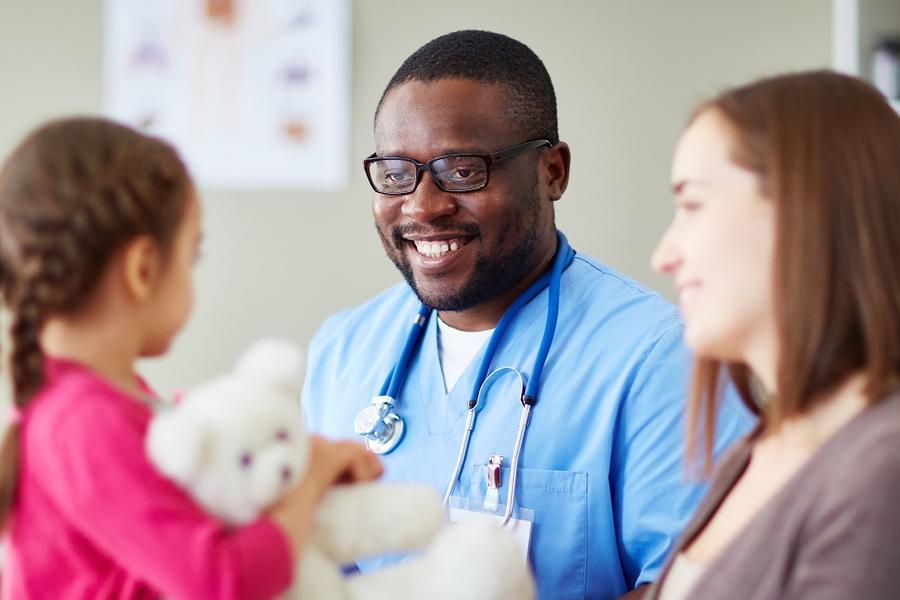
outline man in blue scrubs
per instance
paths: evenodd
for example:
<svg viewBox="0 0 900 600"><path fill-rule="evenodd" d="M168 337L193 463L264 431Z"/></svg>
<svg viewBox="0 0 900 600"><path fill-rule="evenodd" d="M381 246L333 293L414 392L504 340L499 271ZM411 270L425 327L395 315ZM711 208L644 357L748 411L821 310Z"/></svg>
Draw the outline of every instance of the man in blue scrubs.
<svg viewBox="0 0 900 600"><path fill-rule="evenodd" d="M401 444L384 456L387 479L428 483L443 494L453 470L486 341L510 304L551 266L558 246L553 207L567 188L571 150L558 137L555 97L551 81L540 59L524 45L501 34L465 30L437 38L410 55L388 84L375 115L375 152L365 172L374 190L373 213L383 247L405 279L362 306L328 318L311 343L303 404L310 429L330 437L354 437L354 418L381 389L400 355L421 301L434 309L394 405L407 424ZM529 555L541 598L557 600L617 598L655 579L674 540L699 499L702 490L686 483L683 461L683 408L690 362L681 345L682 323L675 308L653 292L586 255L577 254L562 276L558 322L522 448L514 506L534 512ZM453 496L481 507L505 500L521 407L514 378L508 376L485 396ZM530 377L543 333L549 300L546 287L515 316L494 356L490 368L513 367ZM747 416L735 409L722 411L720 449L748 427ZM488 462L502 455L498 494L487 485ZM364 570L384 563L370 560L359 565Z"/></svg>

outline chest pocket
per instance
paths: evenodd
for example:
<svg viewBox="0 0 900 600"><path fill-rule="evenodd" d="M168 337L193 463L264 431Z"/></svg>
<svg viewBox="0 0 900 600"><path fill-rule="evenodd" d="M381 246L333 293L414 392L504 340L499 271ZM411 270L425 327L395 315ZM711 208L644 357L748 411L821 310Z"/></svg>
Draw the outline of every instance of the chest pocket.
<svg viewBox="0 0 900 600"><path fill-rule="evenodd" d="M520 468L517 474L515 503L517 507L534 511L534 520L529 550L529 561L538 584L538 599L543 600L582 600L586 598L588 547L587 516L588 510L588 474L583 472L525 469ZM470 497L479 507L486 493L486 465L473 465L470 481ZM505 504L510 472L507 466L502 471L502 486L500 490L500 503Z"/></svg>

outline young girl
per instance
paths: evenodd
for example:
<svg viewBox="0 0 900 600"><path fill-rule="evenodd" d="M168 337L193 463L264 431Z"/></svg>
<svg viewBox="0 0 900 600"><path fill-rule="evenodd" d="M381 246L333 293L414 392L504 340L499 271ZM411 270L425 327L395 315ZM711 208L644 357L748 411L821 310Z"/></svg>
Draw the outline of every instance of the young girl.
<svg viewBox="0 0 900 600"><path fill-rule="evenodd" d="M23 598L270 598L288 587L317 502L335 480L365 480L380 475L380 464L356 444L315 441L308 474L279 506L251 525L232 531L202 512L183 492L157 474L144 455L144 435L152 412L145 400L150 392L133 370L136 358L163 354L187 319L192 303L192 269L199 250L201 206L189 177L175 151L166 143L105 120L84 118L53 122L32 133L13 153L0 173L0 292L11 317L11 366L15 415L0 452L0 519L7 535L2 596L8 600Z"/></svg>
<svg viewBox="0 0 900 600"><path fill-rule="evenodd" d="M700 108L679 141L671 169L677 215L654 253L654 267L674 278L686 323L685 342L699 356L690 413L694 416L688 443L702 435L708 458L721 372L729 372L749 407L760 416L758 428L724 457L713 478L709 492L677 544L653 596L664 599L900 599L900 527L896 505L900 494L900 119L877 90L857 79L823 71L774 77L728 91Z"/></svg>

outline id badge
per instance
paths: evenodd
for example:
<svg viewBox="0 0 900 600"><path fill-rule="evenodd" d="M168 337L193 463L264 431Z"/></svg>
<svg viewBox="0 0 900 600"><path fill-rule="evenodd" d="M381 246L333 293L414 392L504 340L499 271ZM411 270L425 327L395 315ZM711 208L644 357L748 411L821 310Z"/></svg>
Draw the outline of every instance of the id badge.
<svg viewBox="0 0 900 600"><path fill-rule="evenodd" d="M506 508L504 504L498 504L495 511L485 511L483 502L454 496L450 498L448 509L448 517L451 523L470 522L490 523L499 528L503 520ZM534 517L534 511L526 508L515 508L510 519L504 528L515 536L521 548L523 563L528 565L528 555Z"/></svg>

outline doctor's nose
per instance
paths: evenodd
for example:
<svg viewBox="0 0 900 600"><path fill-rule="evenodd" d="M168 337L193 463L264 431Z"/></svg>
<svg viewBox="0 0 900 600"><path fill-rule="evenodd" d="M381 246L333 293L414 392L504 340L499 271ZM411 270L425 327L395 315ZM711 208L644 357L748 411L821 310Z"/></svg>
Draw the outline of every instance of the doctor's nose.
<svg viewBox="0 0 900 600"><path fill-rule="evenodd" d="M674 239L671 225L664 233L653 252L651 256L651 267L657 272L661 274L672 276L674 275L681 263L681 256Z"/></svg>
<svg viewBox="0 0 900 600"><path fill-rule="evenodd" d="M441 190L434 181L430 172L425 172L421 174L422 179L414 191L404 197L402 209L404 216L419 222L430 222L440 217L454 213L457 209L457 203L454 194Z"/></svg>

